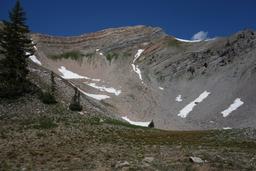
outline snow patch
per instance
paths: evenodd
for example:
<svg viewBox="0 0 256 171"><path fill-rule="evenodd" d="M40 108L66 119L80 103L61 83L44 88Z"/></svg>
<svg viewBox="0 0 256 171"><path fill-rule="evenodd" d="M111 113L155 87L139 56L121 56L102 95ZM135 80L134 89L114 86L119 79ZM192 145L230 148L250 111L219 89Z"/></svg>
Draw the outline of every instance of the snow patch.
<svg viewBox="0 0 256 171"><path fill-rule="evenodd" d="M103 91L114 94L117 96L121 94L121 90L116 90L116 89L111 87L109 88L108 88L104 86L98 86L94 83L85 83L88 85L92 87L101 91Z"/></svg>
<svg viewBox="0 0 256 171"><path fill-rule="evenodd" d="M177 38L174 38L177 40L182 42L193 43L197 42L201 42L203 40L189 40Z"/></svg>
<svg viewBox="0 0 256 171"><path fill-rule="evenodd" d="M35 63L39 65L42 65L42 63L38 60L36 56L34 55L30 55L31 54L28 52L26 52L26 55L29 55L31 56L29 56L30 60L31 60Z"/></svg>
<svg viewBox="0 0 256 171"><path fill-rule="evenodd" d="M128 122L133 125L145 127L149 127L147 126L151 123L149 122L140 122L132 121L126 116L122 117L122 119L126 120Z"/></svg>
<svg viewBox="0 0 256 171"><path fill-rule="evenodd" d="M164 90L164 88L162 87L157 87L161 90Z"/></svg>
<svg viewBox="0 0 256 171"><path fill-rule="evenodd" d="M91 78L89 79L96 82L100 82L102 80L98 79L91 79ZM104 82L104 81L103 80L103 82Z"/></svg>
<svg viewBox="0 0 256 171"><path fill-rule="evenodd" d="M96 52L100 51L100 49L96 49Z"/></svg>
<svg viewBox="0 0 256 171"><path fill-rule="evenodd" d="M100 56L103 56L103 53L102 52L98 54L102 55Z"/></svg>
<svg viewBox="0 0 256 171"><path fill-rule="evenodd" d="M223 127L223 130L229 130L233 128L230 127Z"/></svg>
<svg viewBox="0 0 256 171"><path fill-rule="evenodd" d="M144 51L144 49L139 49L135 55L135 57L133 61L134 64L135 62L141 55Z"/></svg>
<svg viewBox="0 0 256 171"><path fill-rule="evenodd" d="M82 93L89 97L93 98L97 100L102 100L110 98L110 97L106 95L92 94L84 92L85 91L80 90Z"/></svg>
<svg viewBox="0 0 256 171"><path fill-rule="evenodd" d="M60 72L61 72L63 76L62 77L62 78L67 79L90 79L90 78L83 76L80 75L68 70L63 66L60 66L62 67L58 69L59 71Z"/></svg>
<svg viewBox="0 0 256 171"><path fill-rule="evenodd" d="M210 92L205 91L201 94L200 95L200 96L186 106L179 112L178 116L183 117L181 118L186 118L187 116L193 109L197 104L201 102L210 95Z"/></svg>
<svg viewBox="0 0 256 171"><path fill-rule="evenodd" d="M135 55L134 58L133 63L130 65L132 65L133 71L139 75L140 80L144 80L142 78L141 71L138 66L138 65L133 64L136 62L136 61L141 55L144 51L144 49L139 49Z"/></svg>
<svg viewBox="0 0 256 171"><path fill-rule="evenodd" d="M223 117L226 117L231 113L236 110L241 106L245 103L244 102L240 100L242 99L238 98L233 102L234 103L230 105L229 108L221 112L223 115Z"/></svg>
<svg viewBox="0 0 256 171"><path fill-rule="evenodd" d="M109 96L105 95L93 94L87 93L74 85L72 82L70 82L73 86L77 88L80 92L87 96L95 99L100 101L101 100L107 99L110 98Z"/></svg>
<svg viewBox="0 0 256 171"><path fill-rule="evenodd" d="M183 100L181 95L178 95L175 100L178 102L182 102Z"/></svg>
<svg viewBox="0 0 256 171"><path fill-rule="evenodd" d="M37 58L35 55L33 55L29 57L33 62L39 65L43 65L42 64Z"/></svg>
<svg viewBox="0 0 256 171"><path fill-rule="evenodd" d="M217 38L213 38L202 40L189 40L177 38L174 38L177 40L181 42L192 43L200 42L205 41L211 41L216 39Z"/></svg>
<svg viewBox="0 0 256 171"><path fill-rule="evenodd" d="M135 73L137 73L139 76L140 80L144 80L142 78L141 71L138 67L138 64L136 67L135 64L132 64L132 67Z"/></svg>
<svg viewBox="0 0 256 171"><path fill-rule="evenodd" d="M62 77L62 78L67 79L84 79L91 80L97 82L102 81L99 79L94 79L84 76L82 76L69 70L67 70L64 66L60 66L62 67L58 69L59 71L60 73L61 71Z"/></svg>

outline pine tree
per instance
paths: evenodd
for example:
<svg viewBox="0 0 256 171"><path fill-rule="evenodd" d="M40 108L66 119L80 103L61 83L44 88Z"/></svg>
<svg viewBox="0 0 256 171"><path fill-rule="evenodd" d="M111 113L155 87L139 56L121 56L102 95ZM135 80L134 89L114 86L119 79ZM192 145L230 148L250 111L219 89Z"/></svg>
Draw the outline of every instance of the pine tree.
<svg viewBox="0 0 256 171"><path fill-rule="evenodd" d="M19 0L17 0L15 6L9 14L9 21L3 21L3 27L0 31L0 52L4 57L0 59L0 68L1 66L0 73L0 97L12 97L20 95L27 91L29 87L29 83L26 78L28 73L27 64L27 58L31 55L33 55L34 51L32 41L29 37L29 29L25 22L26 20L25 13L21 5Z"/></svg>

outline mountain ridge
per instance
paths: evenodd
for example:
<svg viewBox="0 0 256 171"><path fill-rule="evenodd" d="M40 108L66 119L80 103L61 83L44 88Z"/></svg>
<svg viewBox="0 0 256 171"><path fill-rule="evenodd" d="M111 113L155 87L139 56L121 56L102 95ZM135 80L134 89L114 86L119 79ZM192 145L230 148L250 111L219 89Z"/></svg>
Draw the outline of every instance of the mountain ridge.
<svg viewBox="0 0 256 171"><path fill-rule="evenodd" d="M110 98L101 100L103 102L111 105L114 111L121 117L128 116L129 119L137 121L147 121L154 120L156 127L163 129L179 129L183 130L198 129L209 129L229 127L237 128L254 126L254 111L255 106L254 89L251 85L255 82L253 69L255 61L253 57L255 53L255 32L251 30L245 30L228 37L196 42L186 42L164 33L162 29L143 26L131 27L113 29L109 29L79 37L57 38L50 36L45 38L36 34L32 34L32 38L37 45L38 50L37 55L43 66L62 76L64 71L66 72L70 71L79 75L82 79L69 79L85 92L102 95ZM229 107L235 99L240 97L246 103L237 110L232 111L232 115L226 118L222 117L221 112ZM210 92L209 97L195 104L191 104L203 91ZM111 87L123 92L117 96L105 91L107 87ZM179 113L185 110L188 106L193 106L191 111L186 111L186 118L180 118ZM97 82L90 80L83 79L84 76L101 80ZM220 98L223 91L229 94L224 98ZM239 112L240 109L247 114L243 117ZM78 56L78 59L71 59L72 55ZM178 102L174 99L181 97L182 101Z"/></svg>

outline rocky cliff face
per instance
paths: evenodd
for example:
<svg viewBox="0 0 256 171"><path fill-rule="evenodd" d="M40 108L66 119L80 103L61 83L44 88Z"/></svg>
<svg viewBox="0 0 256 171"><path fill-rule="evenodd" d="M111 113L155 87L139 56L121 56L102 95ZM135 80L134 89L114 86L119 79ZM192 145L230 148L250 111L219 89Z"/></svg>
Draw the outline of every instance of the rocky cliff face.
<svg viewBox="0 0 256 171"><path fill-rule="evenodd" d="M32 38L37 45L37 58L43 66L70 80L87 95L94 100L101 100L102 104L111 109L121 117L125 116L134 121L154 121L157 128L168 129L203 129L222 128L255 127L256 123L255 109L256 105L255 77L256 69L255 47L256 43L256 35L254 31L246 30L226 38L219 38L198 42L190 42L182 41L166 34L161 29L143 26L137 26L113 29L109 29L94 33L73 37L57 37L33 33Z"/></svg>

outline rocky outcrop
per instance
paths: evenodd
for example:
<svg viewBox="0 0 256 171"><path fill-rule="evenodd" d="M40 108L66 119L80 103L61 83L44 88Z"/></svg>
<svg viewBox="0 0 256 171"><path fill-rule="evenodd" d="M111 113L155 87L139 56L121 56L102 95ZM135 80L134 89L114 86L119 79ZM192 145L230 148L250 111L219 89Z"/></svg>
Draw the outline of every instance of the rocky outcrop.
<svg viewBox="0 0 256 171"><path fill-rule="evenodd" d="M63 51L67 51L73 49L92 49L94 50L99 48L106 52L111 50L123 48L127 48L145 42L149 42L153 40L158 39L166 35L160 28L155 28L143 26L137 26L133 27L126 27L115 29L108 29L94 33L85 34L80 36L66 37L59 37L47 35L37 34L32 34L32 38L37 42L39 47L43 49L49 49L47 54L51 54L51 50L61 49L63 53Z"/></svg>

